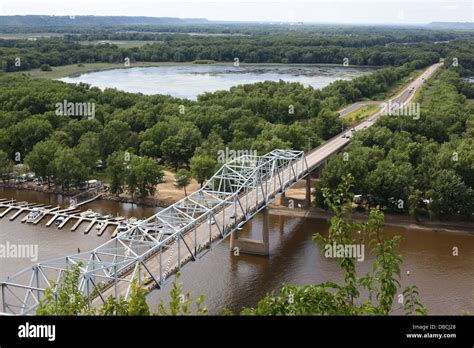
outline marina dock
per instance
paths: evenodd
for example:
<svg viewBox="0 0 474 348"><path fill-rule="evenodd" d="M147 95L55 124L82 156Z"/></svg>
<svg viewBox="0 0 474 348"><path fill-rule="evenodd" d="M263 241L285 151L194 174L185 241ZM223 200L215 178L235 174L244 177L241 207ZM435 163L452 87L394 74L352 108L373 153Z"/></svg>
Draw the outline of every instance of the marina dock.
<svg viewBox="0 0 474 348"><path fill-rule="evenodd" d="M95 227L97 230L97 235L101 236L109 229L113 228L112 237L113 239L121 230L125 230L133 226L125 218L120 216L114 217L107 215L101 215L90 210L82 211L77 208L98 199L101 195L100 194L90 199L77 204L71 207L63 209L59 206L55 207L49 205L30 203L22 201L17 201L13 199L9 200L4 198L0 198L0 219L5 217L11 213L14 212L9 218L11 222L23 215L21 222L26 224L29 219L32 212L37 214L33 221L28 221L35 226L47 217L49 219L44 226L49 227L55 223L58 229L62 229L71 221L76 221L70 229L73 233L84 223L88 223L82 233L87 234Z"/></svg>

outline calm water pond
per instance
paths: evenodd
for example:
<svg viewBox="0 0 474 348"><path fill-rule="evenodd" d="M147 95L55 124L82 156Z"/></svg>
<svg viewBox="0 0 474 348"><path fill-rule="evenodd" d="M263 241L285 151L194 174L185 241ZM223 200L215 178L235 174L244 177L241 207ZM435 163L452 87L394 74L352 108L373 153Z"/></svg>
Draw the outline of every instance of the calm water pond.
<svg viewBox="0 0 474 348"><path fill-rule="evenodd" d="M367 68L337 67L262 65L248 65L236 67L229 65L183 65L181 66L168 66L137 68L117 69L88 73L76 76L61 78L63 82L76 83L83 82L102 89L109 88L114 88L125 91L150 95L155 94L163 94L181 98L196 100L198 95L207 92L213 92L219 90L227 90L236 85L260 82L267 80L274 81L283 80L289 82L298 82L304 85L319 88L325 87L335 80L349 80L359 76L372 73L373 69Z"/></svg>

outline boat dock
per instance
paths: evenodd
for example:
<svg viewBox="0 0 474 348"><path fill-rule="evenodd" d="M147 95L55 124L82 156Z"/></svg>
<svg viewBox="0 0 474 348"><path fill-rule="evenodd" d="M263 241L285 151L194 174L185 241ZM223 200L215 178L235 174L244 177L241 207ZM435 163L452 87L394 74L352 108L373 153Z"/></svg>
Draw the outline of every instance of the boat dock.
<svg viewBox="0 0 474 348"><path fill-rule="evenodd" d="M122 230L132 227L132 223L122 217L114 217L110 215L101 215L90 210L82 211L77 208L100 197L100 194L91 199L80 203L66 209L62 209L58 206L54 207L50 205L38 204L0 198L0 219L6 216L14 210L14 214L9 217L9 221L13 221L23 214L25 214L21 221L23 223L31 223L36 225L48 216L49 219L44 226L49 227L54 224L61 230L69 221L76 221L70 229L72 231L76 231L83 223L87 223L86 227L83 231L84 234L87 234L95 227L97 231L97 236L101 236L110 228L114 228L112 235L112 239Z"/></svg>

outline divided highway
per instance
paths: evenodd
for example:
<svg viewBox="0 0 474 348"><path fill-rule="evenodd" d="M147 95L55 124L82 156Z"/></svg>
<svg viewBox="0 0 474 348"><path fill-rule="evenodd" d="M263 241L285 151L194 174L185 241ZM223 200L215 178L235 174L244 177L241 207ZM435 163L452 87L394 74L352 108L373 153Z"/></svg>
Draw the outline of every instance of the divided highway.
<svg viewBox="0 0 474 348"><path fill-rule="evenodd" d="M325 142L318 147L307 153L306 160L310 171L318 167L322 163L328 159L329 157L343 148L349 143L353 132L356 131L371 127L384 112L382 108L355 126L341 133L329 140ZM413 97L415 93L422 85L443 63L438 63L427 68L424 72L408 85L405 89L392 99L385 102L389 103L390 100L393 106L397 104L400 106L407 105ZM347 110L349 107L343 110Z"/></svg>

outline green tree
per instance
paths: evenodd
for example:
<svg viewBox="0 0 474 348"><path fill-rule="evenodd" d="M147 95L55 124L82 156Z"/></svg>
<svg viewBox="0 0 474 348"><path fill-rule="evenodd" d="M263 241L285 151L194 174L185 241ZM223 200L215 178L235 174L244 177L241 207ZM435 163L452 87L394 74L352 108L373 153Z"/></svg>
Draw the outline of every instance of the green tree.
<svg viewBox="0 0 474 348"><path fill-rule="evenodd" d="M11 174L13 170L14 163L13 162L4 151L0 150L0 177L3 181L11 179L10 178Z"/></svg>
<svg viewBox="0 0 474 348"><path fill-rule="evenodd" d="M36 118L28 118L16 124L9 129L12 142L12 148L16 151L14 152L19 152L24 155L28 153L32 149L34 145L48 138L53 131L52 125L47 121L42 119Z"/></svg>
<svg viewBox="0 0 474 348"><path fill-rule="evenodd" d="M175 187L180 189L184 189L185 194L187 197L186 187L190 184L191 180L191 175L187 169L181 168L183 169L179 169L175 176L175 180L174 185Z"/></svg>
<svg viewBox="0 0 474 348"><path fill-rule="evenodd" d="M148 304L146 301L146 296L148 291L140 286L137 281L133 281L131 287L131 292L130 299L128 303L128 316L149 316L151 312Z"/></svg>
<svg viewBox="0 0 474 348"><path fill-rule="evenodd" d="M164 174L162 167L154 159L145 156L141 157L134 155L133 154L130 163L130 167L127 171L126 181L128 190L130 191L133 197L134 192L138 190L140 198L144 198L149 195L153 196L155 192L160 179Z"/></svg>
<svg viewBox="0 0 474 348"><path fill-rule="evenodd" d="M62 273L62 277L57 285L53 280L49 288L45 290L44 295L36 311L36 315L43 316L59 315L64 316L91 315L95 312L94 308L90 306L87 298L82 293L79 287L80 269L83 265L79 264L73 264L70 269Z"/></svg>
<svg viewBox="0 0 474 348"><path fill-rule="evenodd" d="M216 132L212 131L206 139L205 139L199 147L196 148L194 155L206 156L212 158L216 158L220 150L223 150L225 146L223 141L220 135Z"/></svg>
<svg viewBox="0 0 474 348"><path fill-rule="evenodd" d="M97 163L100 157L99 142L99 134L91 132L87 132L81 136L78 145L74 149L76 155L79 159L89 170L91 172L96 169Z"/></svg>
<svg viewBox="0 0 474 348"><path fill-rule="evenodd" d="M52 71L52 69L50 65L48 64L42 64L40 68L41 71Z"/></svg>
<svg viewBox="0 0 474 348"><path fill-rule="evenodd" d="M54 155L54 159L51 163L52 172L54 176L55 185L61 185L62 189L69 189L73 185L79 188L83 184L87 177L87 169L85 166L75 154L73 150L69 148L59 148Z"/></svg>
<svg viewBox="0 0 474 348"><path fill-rule="evenodd" d="M81 274L80 269L83 264L73 264L69 269L62 273L62 276L58 284L52 282L51 286L45 290L44 296L40 301L35 315L42 316L51 316L55 315L72 316L85 315L120 316L148 316L153 315L146 300L146 296L148 292L135 278L131 285L131 289L128 302L121 295L118 299L110 296L99 309L91 306L87 297L83 295L79 287ZM202 294L196 301L191 297L190 292L183 292L183 284L176 282L180 275L178 272L173 283L173 287L170 292L170 300L167 305L162 300L158 307L158 315L202 315L208 312L207 307L203 306L205 298Z"/></svg>
<svg viewBox="0 0 474 348"><path fill-rule="evenodd" d="M130 158L130 154L122 151L117 151L108 156L106 163L106 171L107 177L109 181L110 189L111 193L118 195L123 192L126 180L127 174L127 167L129 164Z"/></svg>
<svg viewBox="0 0 474 348"><path fill-rule="evenodd" d="M443 169L439 171L431 184L432 188L426 192L430 202L428 208L431 217L438 217L438 218L457 214L469 216L472 212L474 208L474 190L471 188L466 186L459 176L452 170Z"/></svg>
<svg viewBox="0 0 474 348"><path fill-rule="evenodd" d="M203 306L205 299L204 295L201 295L195 302L191 295L189 291L183 292L183 283L178 283L177 280L180 276L180 273L178 272L174 281L172 289L170 291L170 302L166 305L162 299L158 307L158 314L164 316L168 315L177 316L182 315L180 316L192 315L193 313L192 306L194 301L195 308L196 306L194 315L202 315L208 312L207 307Z"/></svg>
<svg viewBox="0 0 474 348"><path fill-rule="evenodd" d="M190 161L191 172L194 178L200 183L201 187L206 180L212 177L216 169L217 164L216 160L209 157L203 156L194 156Z"/></svg>
<svg viewBox="0 0 474 348"><path fill-rule="evenodd" d="M116 151L124 150L127 148L126 139L128 139L130 132L130 128L128 124L122 121L116 120L112 120L107 123L102 131L101 130L99 141L100 148L102 159L106 159L109 155Z"/></svg>
<svg viewBox="0 0 474 348"><path fill-rule="evenodd" d="M38 176L48 180L48 184L50 181L50 177L53 173L54 169L52 165L55 159L55 155L61 147L61 145L55 141L51 140L46 140L36 144L33 148L31 152L26 156L25 161L31 170Z"/></svg>
<svg viewBox="0 0 474 348"><path fill-rule="evenodd" d="M180 129L177 134L169 137L162 142L160 149L166 162L173 166L175 170L181 165L187 162L192 157L195 150L202 140L199 130L194 126L189 128Z"/></svg>

